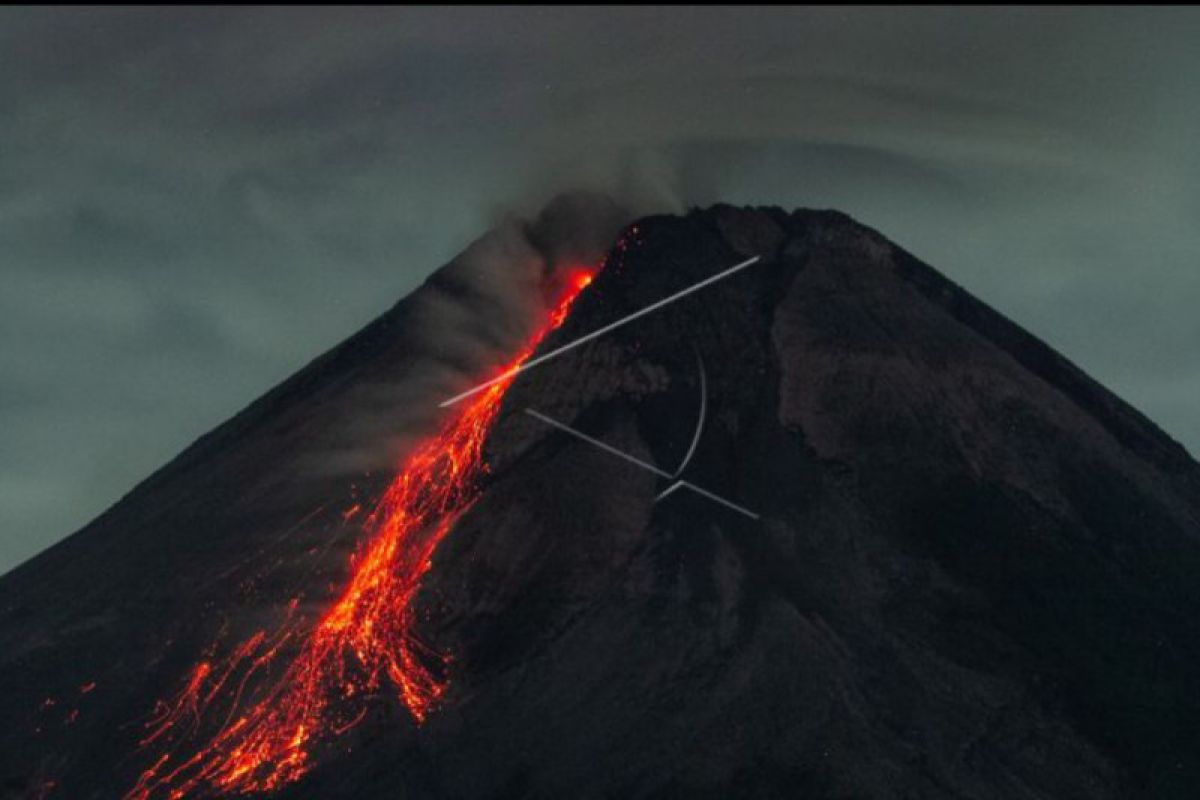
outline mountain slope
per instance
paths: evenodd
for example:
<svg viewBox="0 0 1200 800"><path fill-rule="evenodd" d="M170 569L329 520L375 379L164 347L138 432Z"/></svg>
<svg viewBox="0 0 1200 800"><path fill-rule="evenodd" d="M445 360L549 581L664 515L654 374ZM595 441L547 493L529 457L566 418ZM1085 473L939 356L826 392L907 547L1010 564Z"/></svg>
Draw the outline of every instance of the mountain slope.
<svg viewBox="0 0 1200 800"><path fill-rule="evenodd" d="M490 471L480 494L439 547L418 600L421 639L452 658L445 702L421 727L384 691L363 721L322 752L316 770L281 794L298 797L1121 797L1191 797L1200 783L1200 696L1190 672L1200 658L1200 468L1179 445L1048 347L874 232L835 212L721 208L638 221L540 353L556 348L756 254L761 262L517 376L485 445ZM0 580L0 672L6 689L2 773L18 797L52 780L62 797L119 796L147 764L136 744L155 698L169 698L199 654L278 618L300 584L316 609L341 585L355 535L339 519L347 506L378 491L386 475L363 481L352 497L343 472L280 469L329 450L364 403L364 389L412 369L417 316L404 303L198 444L80 533ZM532 410L671 474L689 452L703 399L703 428L681 477L759 518L692 491L658 475L543 422Z"/></svg>

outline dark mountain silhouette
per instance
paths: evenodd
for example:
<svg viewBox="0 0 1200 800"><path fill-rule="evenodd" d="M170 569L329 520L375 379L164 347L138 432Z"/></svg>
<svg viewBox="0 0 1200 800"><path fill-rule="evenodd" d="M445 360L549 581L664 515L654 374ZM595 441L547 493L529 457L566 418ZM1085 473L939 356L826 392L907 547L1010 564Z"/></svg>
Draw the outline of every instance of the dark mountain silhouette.
<svg viewBox="0 0 1200 800"><path fill-rule="evenodd" d="M420 727L385 688L356 727L322 749L313 770L278 796L304 798L738 797L1007 798L1195 797L1200 784L1200 631L1200 466L1160 429L1035 338L887 240L839 213L722 207L637 222L540 352L547 352L757 254L761 262L516 377L484 446L490 468L477 498L439 547L416 602L420 639L451 657L445 698ZM343 472L294 469L328 446L361 400L358 389L409 370L414 323L407 300L188 449L86 528L0 579L0 773L10 796L120 797L154 755L137 747L156 699L172 697L192 664L280 616L301 585L306 606L319 609L343 583L355 536L340 520L350 503L379 491L387 475L361 481L352 496ZM682 487L656 500L673 482L529 415L531 409L671 474L692 446L704 390L703 428L681 478L759 517Z"/></svg>

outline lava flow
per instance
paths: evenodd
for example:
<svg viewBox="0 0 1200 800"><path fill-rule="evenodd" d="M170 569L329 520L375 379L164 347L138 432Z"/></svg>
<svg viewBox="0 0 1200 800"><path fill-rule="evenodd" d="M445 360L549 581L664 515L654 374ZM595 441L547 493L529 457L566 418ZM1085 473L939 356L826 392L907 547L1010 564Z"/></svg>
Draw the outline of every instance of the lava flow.
<svg viewBox="0 0 1200 800"><path fill-rule="evenodd" d="M241 794L270 791L297 780L311 768L315 746L352 728L367 712L368 697L389 685L420 724L446 691L445 668L449 658L426 647L415 637L413 600L437 546L478 494L478 479L486 470L481 447L518 368L548 333L562 323L574 299L590 282L594 270L575 269L567 273L567 280L541 328L533 334L516 357L496 374L504 377L461 405L436 433L414 447L371 512L363 520L364 542L352 560L349 580L336 601L305 634L296 651L295 600L285 624L273 636L259 630L219 663L204 659L193 667L177 697L160 703L140 744L175 743L141 774L125 800L148 800L153 797L181 798L198 794ZM205 718L224 713L219 729L189 755L176 756ZM242 708L242 696L253 676L275 671L276 661L285 664L278 679L254 693L254 699Z"/></svg>

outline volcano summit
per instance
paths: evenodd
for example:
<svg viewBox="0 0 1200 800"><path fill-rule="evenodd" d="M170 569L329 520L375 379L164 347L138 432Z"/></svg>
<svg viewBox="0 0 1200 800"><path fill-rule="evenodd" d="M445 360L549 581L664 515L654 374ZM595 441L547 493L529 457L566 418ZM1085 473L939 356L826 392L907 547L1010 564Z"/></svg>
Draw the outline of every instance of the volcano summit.
<svg viewBox="0 0 1200 800"><path fill-rule="evenodd" d="M652 216L628 225L606 256L534 243L559 270L526 272L513 301L536 309L527 325L495 324L460 263L196 443L87 527L0 579L1 777L6 797L217 797L246 794L301 798L786 797L1071 798L1194 797L1200 784L1200 631L1200 467L1176 442L1057 353L886 239L839 213L720 206L679 217ZM480 367L449 337L429 337L426 311L443 303L475 310L458 318L496 356ZM427 360L460 366L458 378L430 383ZM493 237L481 246L511 253L521 243ZM444 407L437 405L487 380L487 388Z"/></svg>

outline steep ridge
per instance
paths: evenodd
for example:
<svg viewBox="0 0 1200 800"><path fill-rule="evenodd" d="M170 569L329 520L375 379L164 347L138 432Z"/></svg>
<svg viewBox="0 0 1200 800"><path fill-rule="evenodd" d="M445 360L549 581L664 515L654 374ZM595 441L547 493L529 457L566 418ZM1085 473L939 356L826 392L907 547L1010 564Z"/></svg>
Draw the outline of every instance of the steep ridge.
<svg viewBox="0 0 1200 800"><path fill-rule="evenodd" d="M603 269L537 351L545 354L755 255L760 262L516 376L485 441L481 492L440 543L415 604L420 640L449 657L447 693L422 725L386 691L283 797L1192 797L1200 778L1200 697L1190 673L1200 654L1194 620L1200 598L1200 468L1177 443L1050 348L884 238L838 213L717 207L680 217L648 217L629 227ZM300 587L313 614L336 597L355 538L342 514L383 490L387 473L347 485L346 473L278 469L334 447L369 387L412 370L418 323L411 298L206 438L83 531L0 580L0 672L6 688L3 775L13 796L29 796L51 782L62 797L112 797L130 788L147 761L136 745L154 698L171 698L205 647L227 648L280 615ZM545 422L546 417L670 475L691 454L681 474L667 478Z"/></svg>

